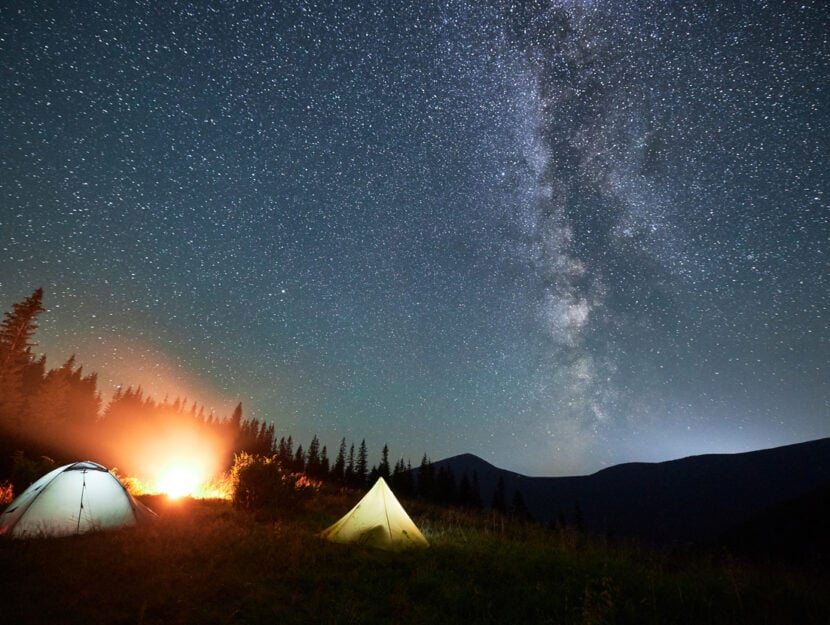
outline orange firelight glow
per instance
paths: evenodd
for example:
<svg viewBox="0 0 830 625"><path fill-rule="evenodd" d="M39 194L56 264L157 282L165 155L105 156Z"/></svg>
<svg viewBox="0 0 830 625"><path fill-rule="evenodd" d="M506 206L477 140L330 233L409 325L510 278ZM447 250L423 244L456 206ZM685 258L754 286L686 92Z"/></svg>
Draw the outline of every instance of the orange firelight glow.
<svg viewBox="0 0 830 625"><path fill-rule="evenodd" d="M167 494L169 498L177 498L185 496L192 496L197 489L200 483L204 481L204 477L199 474L198 470L194 466L185 464L176 464L171 466L160 475L158 483L158 490L163 493Z"/></svg>
<svg viewBox="0 0 830 625"><path fill-rule="evenodd" d="M110 442L123 460L121 468L126 476L125 483L133 494L164 494L173 499L184 497L203 498L230 498L232 490L228 479L222 473L227 470L228 442L208 428L195 423L156 423L154 427L142 427L140 423L121 439Z"/></svg>
<svg viewBox="0 0 830 625"><path fill-rule="evenodd" d="M206 478L198 472L198 469L184 465L171 465L169 470L161 473L157 481L144 481L133 476L119 476L132 495L154 495L163 494L172 499L178 499L184 497L190 497L196 499L230 499L232 495L232 485L229 477L225 475L213 478Z"/></svg>

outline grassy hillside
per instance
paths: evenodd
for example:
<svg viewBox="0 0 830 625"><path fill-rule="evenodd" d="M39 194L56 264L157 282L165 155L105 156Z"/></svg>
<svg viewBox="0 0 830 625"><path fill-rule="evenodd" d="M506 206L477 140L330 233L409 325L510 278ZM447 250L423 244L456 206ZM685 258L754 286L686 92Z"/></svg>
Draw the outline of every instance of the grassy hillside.
<svg viewBox="0 0 830 625"><path fill-rule="evenodd" d="M484 515L473 515L404 502L432 544L429 550L397 554L327 543L315 535L354 504L357 495L321 495L290 519L257 518L233 509L227 502L186 500L172 504L156 498L147 502L161 514L159 520L150 526L108 533L53 540L0 541L0 622L22 625L46 622L91 625L99 623L448 623L660 623L827 623L830 619L830 580L790 570L743 565L731 558L660 554L628 545L607 545L568 531L555 532Z"/></svg>

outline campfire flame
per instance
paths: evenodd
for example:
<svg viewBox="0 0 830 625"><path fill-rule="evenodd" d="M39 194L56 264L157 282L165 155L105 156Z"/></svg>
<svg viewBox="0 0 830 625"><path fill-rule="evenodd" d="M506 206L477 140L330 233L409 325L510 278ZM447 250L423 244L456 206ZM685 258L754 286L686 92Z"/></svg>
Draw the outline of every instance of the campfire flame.
<svg viewBox="0 0 830 625"><path fill-rule="evenodd" d="M166 471L161 473L157 479L145 481L135 476L120 477L122 482L130 493L134 495L165 495L172 500L187 497L198 499L232 499L232 485L229 476L223 475L212 477L205 477L191 466L174 464Z"/></svg>
<svg viewBox="0 0 830 625"><path fill-rule="evenodd" d="M113 453L122 458L124 475L130 476L122 479L130 492L136 495L163 494L172 500L184 497L230 499L232 495L232 486L229 478L223 474L228 453L229 443L225 438L197 423L174 421L161 426L151 427L147 424L140 423L122 439L112 441Z"/></svg>

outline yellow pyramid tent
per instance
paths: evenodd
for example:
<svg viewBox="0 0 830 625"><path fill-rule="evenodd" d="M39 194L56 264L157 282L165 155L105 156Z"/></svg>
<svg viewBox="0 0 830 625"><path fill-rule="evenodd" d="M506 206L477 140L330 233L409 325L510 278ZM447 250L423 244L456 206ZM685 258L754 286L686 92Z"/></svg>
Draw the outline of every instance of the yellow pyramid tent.
<svg viewBox="0 0 830 625"><path fill-rule="evenodd" d="M424 548L429 546L428 542L410 518L382 477L381 477L357 505L338 521L321 533L322 537L334 542L363 544L386 550L399 550L411 548Z"/></svg>

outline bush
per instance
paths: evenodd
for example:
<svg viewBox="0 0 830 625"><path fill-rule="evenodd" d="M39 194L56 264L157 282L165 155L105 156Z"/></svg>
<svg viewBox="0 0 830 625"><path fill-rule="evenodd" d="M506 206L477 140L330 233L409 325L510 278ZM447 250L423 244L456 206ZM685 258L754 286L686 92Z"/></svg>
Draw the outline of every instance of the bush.
<svg viewBox="0 0 830 625"><path fill-rule="evenodd" d="M231 473L233 489L232 501L235 506L241 509L254 511L265 510L283 513L295 510L300 503L318 487L302 474L292 474L285 470L277 456L268 456L254 455L243 452L235 455Z"/></svg>
<svg viewBox="0 0 830 625"><path fill-rule="evenodd" d="M56 462L47 456L41 456L39 460L30 459L25 455L23 451L17 450L12 456L12 469L11 482L14 492L19 494L39 478L56 468Z"/></svg>

